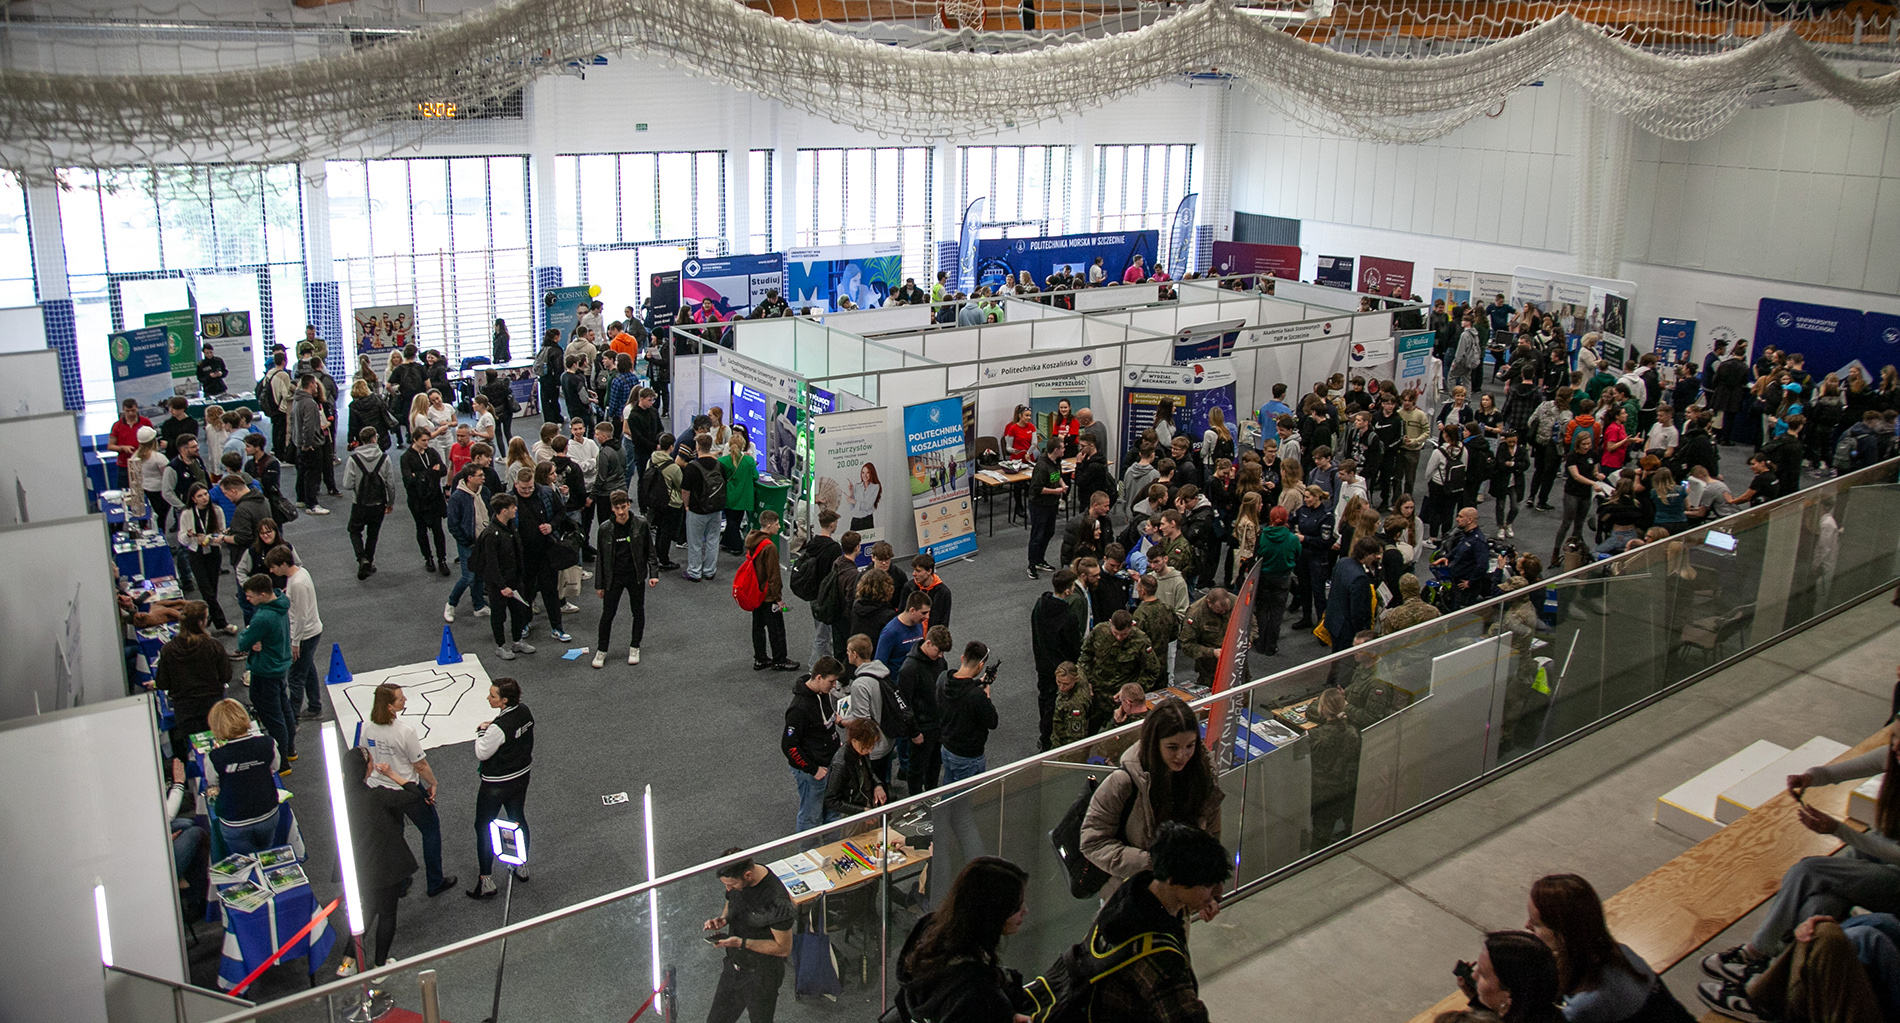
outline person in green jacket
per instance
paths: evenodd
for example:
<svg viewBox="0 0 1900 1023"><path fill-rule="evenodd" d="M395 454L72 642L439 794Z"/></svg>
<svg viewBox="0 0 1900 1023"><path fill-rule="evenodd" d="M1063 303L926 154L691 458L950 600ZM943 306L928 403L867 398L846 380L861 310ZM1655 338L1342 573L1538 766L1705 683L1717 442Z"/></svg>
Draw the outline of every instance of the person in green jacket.
<svg viewBox="0 0 1900 1023"><path fill-rule="evenodd" d="M1091 707L1093 693L1091 687L1084 683L1080 669L1074 662L1064 661L1054 670L1058 693L1052 718L1050 747L1055 748L1082 740L1093 734ZM1088 750L1085 746L1079 753L1078 759L1086 760Z"/></svg>
<svg viewBox="0 0 1900 1023"><path fill-rule="evenodd" d="M749 519L757 519L755 487L758 474L757 463L746 426L734 425L731 430L726 452L718 457L717 461L726 480L726 504L721 546L726 553L743 557L745 537Z"/></svg>
<svg viewBox="0 0 1900 1023"><path fill-rule="evenodd" d="M1258 649L1267 656L1276 655L1284 615L1288 605L1300 548L1300 541L1288 524L1289 514L1285 507L1277 505L1269 510L1266 528L1261 529L1256 547L1259 578L1256 594L1256 620L1259 628Z"/></svg>
<svg viewBox="0 0 1900 1023"><path fill-rule="evenodd" d="M289 763L295 760L295 729L290 719L286 676L292 662L288 624L289 598L277 591L269 574L258 573L244 581L242 597L254 608L252 619L236 640L236 648L247 655L247 680L250 687L252 708L261 725L275 742L286 763L279 774L290 774Z"/></svg>

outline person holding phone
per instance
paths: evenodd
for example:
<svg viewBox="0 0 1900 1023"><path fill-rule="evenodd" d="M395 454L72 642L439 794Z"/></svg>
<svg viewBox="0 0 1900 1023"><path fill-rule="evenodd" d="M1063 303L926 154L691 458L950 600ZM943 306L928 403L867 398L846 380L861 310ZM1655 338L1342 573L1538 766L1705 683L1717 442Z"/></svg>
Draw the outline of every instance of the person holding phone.
<svg viewBox="0 0 1900 1023"><path fill-rule="evenodd" d="M1537 935L1527 931L1494 931L1486 934L1480 955L1475 962L1459 962L1453 972L1461 991L1467 996L1473 1009L1488 1009L1505 1023L1561 1023L1566 1018L1558 1005L1561 996L1558 964L1555 954Z"/></svg>
<svg viewBox="0 0 1900 1023"><path fill-rule="evenodd" d="M708 1023L734 1023L744 1014L754 1023L769 1023L773 1018L787 960L791 953L795 910L788 890L771 870L745 856L720 866L716 872L726 892L722 914L703 923L707 942L726 951L719 980L707 1018ZM725 851L728 856L740 852L736 847Z"/></svg>
<svg viewBox="0 0 1900 1023"><path fill-rule="evenodd" d="M239 630L228 622L218 596L225 528L224 513L211 500L208 486L195 482L188 490L186 506L179 510L178 544L185 550L190 562L190 573L198 581L199 597L206 605L213 628L234 636Z"/></svg>

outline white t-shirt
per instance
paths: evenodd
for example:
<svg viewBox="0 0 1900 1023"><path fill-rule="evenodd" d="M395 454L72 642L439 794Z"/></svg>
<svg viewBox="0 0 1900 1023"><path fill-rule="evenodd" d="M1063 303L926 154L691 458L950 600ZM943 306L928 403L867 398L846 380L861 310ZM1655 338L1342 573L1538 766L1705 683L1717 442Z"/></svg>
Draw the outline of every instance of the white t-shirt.
<svg viewBox="0 0 1900 1023"><path fill-rule="evenodd" d="M1680 436L1678 428L1672 425L1655 424L1651 429L1645 441L1644 450L1667 450L1675 448L1679 443Z"/></svg>
<svg viewBox="0 0 1900 1023"><path fill-rule="evenodd" d="M373 763L388 765L401 781L393 781L380 772L372 771L368 782L373 786L400 788L405 784L419 780L415 765L427 757L411 727L399 719L388 725L379 725L367 720L362 721L361 741L370 753Z"/></svg>
<svg viewBox="0 0 1900 1023"><path fill-rule="evenodd" d="M477 439L492 444L495 438L496 423L494 415L490 412L482 412L478 415L474 430Z"/></svg>

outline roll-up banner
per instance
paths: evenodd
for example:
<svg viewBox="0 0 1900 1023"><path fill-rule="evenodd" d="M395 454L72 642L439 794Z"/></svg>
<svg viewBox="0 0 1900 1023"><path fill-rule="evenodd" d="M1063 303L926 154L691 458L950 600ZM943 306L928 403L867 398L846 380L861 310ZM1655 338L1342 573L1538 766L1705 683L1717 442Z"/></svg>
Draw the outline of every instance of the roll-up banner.
<svg viewBox="0 0 1900 1023"><path fill-rule="evenodd" d="M649 331L653 331L662 325L670 323L676 318L681 296L681 272L677 270L650 273L646 302L645 323Z"/></svg>
<svg viewBox="0 0 1900 1023"><path fill-rule="evenodd" d="M352 312L357 354L368 357L371 369L381 378L385 378L390 352L412 342L415 330L415 308L413 304L356 307Z"/></svg>
<svg viewBox="0 0 1900 1023"><path fill-rule="evenodd" d="M1435 334L1431 331L1401 334L1395 340L1395 355L1398 373L1395 381L1401 393L1408 389L1421 388L1430 375Z"/></svg>
<svg viewBox="0 0 1900 1023"><path fill-rule="evenodd" d="M1472 289L1474 296L1488 304L1501 296L1510 302L1512 293L1512 274L1500 274L1477 271L1472 274Z"/></svg>
<svg viewBox="0 0 1900 1023"><path fill-rule="evenodd" d="M1473 294L1473 273L1469 271L1434 269L1432 273L1432 288L1428 297L1432 302L1444 301L1448 307L1469 302Z"/></svg>
<svg viewBox="0 0 1900 1023"><path fill-rule="evenodd" d="M1543 278L1517 277L1513 276L1511 284L1510 294L1512 304L1521 308L1528 302L1541 311L1548 311L1551 300L1552 284L1550 280Z"/></svg>
<svg viewBox="0 0 1900 1023"><path fill-rule="evenodd" d="M253 346L253 317L249 311L202 313L197 328L200 340L201 352L210 352L225 362L228 372L227 387L240 392L249 388L256 375Z"/></svg>
<svg viewBox="0 0 1900 1023"><path fill-rule="evenodd" d="M1037 432L1039 445L1046 445L1053 432L1054 419L1064 401L1069 403L1071 416L1092 404L1092 394L1088 376L1067 376L1034 381L1029 386L1029 405Z"/></svg>
<svg viewBox="0 0 1900 1023"><path fill-rule="evenodd" d="M1121 370L1124 398L1122 464L1127 464L1143 432L1154 425L1156 409L1163 400L1171 402L1174 408L1174 420L1184 434L1192 438L1200 437L1208 427L1209 411L1216 406L1222 408L1228 423L1239 423L1235 394L1236 368L1232 359L1218 359L1179 366L1126 365Z"/></svg>
<svg viewBox="0 0 1900 1023"><path fill-rule="evenodd" d="M134 398L149 418L156 418L159 404L175 395L172 382L168 332L164 327L152 326L110 333L107 337L113 376L115 397L121 401Z"/></svg>
<svg viewBox="0 0 1900 1023"><path fill-rule="evenodd" d="M964 397L951 396L903 408L906 461L919 549L932 555L939 562L976 553L976 540L971 485L974 467L968 456Z"/></svg>
<svg viewBox="0 0 1900 1023"><path fill-rule="evenodd" d="M1684 362L1689 359L1693 347L1696 329L1696 321L1687 319L1659 318L1656 330L1655 351L1661 361L1670 364Z"/></svg>
<svg viewBox="0 0 1900 1023"><path fill-rule="evenodd" d="M1174 279L1179 280L1191 269L1193 249L1196 235L1195 222L1198 203L1198 193L1191 193L1184 196L1178 205L1173 220L1169 238L1166 271Z"/></svg>
<svg viewBox="0 0 1900 1023"><path fill-rule="evenodd" d="M1212 268L1216 275L1227 276L1271 273L1276 279L1298 281L1300 272L1301 250L1298 246L1222 241L1216 241L1212 248Z"/></svg>
<svg viewBox="0 0 1900 1023"><path fill-rule="evenodd" d="M979 235L987 216L987 197L978 197L970 202L966 208L962 221L957 244L957 271L954 290L973 294L979 275Z"/></svg>
<svg viewBox="0 0 1900 1023"><path fill-rule="evenodd" d="M1384 296L1408 297L1412 292L1413 263L1408 261L1361 255L1359 259L1357 272L1358 292Z"/></svg>
<svg viewBox="0 0 1900 1023"><path fill-rule="evenodd" d="M904 476L889 449L888 420L886 409L874 408L814 416L812 437L813 461L813 502L821 509L836 511L849 529L860 533L864 550L891 535L890 520L895 504L887 488L904 484ZM960 434L960 410L957 420Z"/></svg>
<svg viewBox="0 0 1900 1023"><path fill-rule="evenodd" d="M1316 283L1344 290L1352 290L1354 282L1354 257L1320 255L1317 259Z"/></svg>
<svg viewBox="0 0 1900 1023"><path fill-rule="evenodd" d="M198 326L196 308L187 308L181 310L147 313L144 325L162 327L167 331L170 368L175 394L182 395L196 392L200 387L196 379L196 367L199 357L196 337Z"/></svg>

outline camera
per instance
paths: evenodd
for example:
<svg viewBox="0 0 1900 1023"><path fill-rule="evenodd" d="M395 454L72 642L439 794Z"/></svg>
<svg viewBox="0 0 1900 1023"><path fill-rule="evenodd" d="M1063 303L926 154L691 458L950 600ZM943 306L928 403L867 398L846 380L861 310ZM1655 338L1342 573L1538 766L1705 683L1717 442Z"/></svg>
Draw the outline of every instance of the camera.
<svg viewBox="0 0 1900 1023"><path fill-rule="evenodd" d="M987 665L983 675L985 685L990 685L994 683L1002 662L999 658L998 660Z"/></svg>

